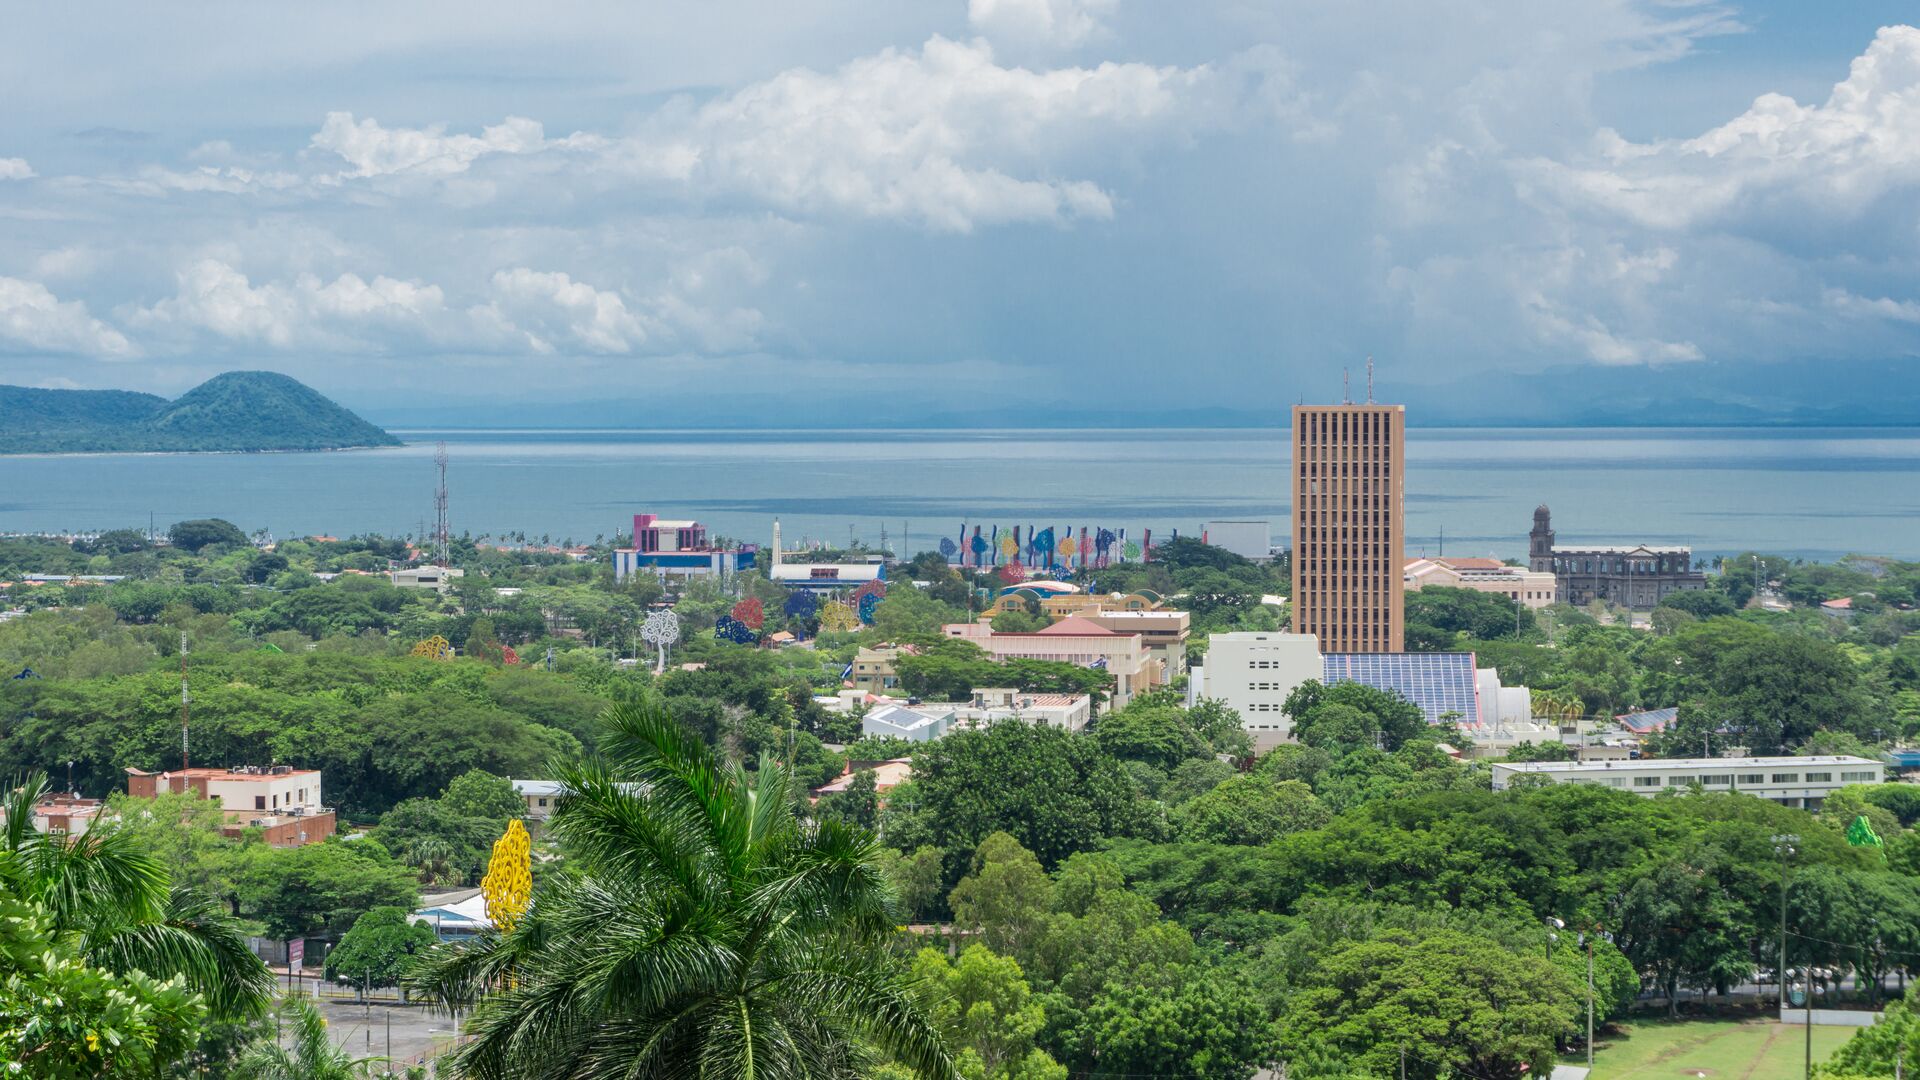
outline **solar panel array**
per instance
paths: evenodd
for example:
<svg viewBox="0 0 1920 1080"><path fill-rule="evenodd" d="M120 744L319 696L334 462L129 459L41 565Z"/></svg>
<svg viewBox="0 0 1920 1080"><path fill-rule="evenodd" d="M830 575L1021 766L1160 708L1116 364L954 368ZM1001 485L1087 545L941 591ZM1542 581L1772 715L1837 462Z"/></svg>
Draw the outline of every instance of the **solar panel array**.
<svg viewBox="0 0 1920 1080"><path fill-rule="evenodd" d="M1327 685L1350 681L1397 693L1422 708L1429 724L1439 724L1447 714L1457 714L1452 722L1465 726L1481 722L1475 683L1475 654L1468 652L1442 653L1337 653L1323 655L1323 683Z"/></svg>

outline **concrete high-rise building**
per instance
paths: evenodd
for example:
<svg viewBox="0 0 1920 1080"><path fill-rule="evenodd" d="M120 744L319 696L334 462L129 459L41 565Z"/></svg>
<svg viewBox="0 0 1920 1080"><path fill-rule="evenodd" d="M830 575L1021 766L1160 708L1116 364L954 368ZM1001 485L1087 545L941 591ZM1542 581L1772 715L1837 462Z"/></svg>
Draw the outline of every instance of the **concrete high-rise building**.
<svg viewBox="0 0 1920 1080"><path fill-rule="evenodd" d="M1293 632L1317 636L1321 650L1330 653L1375 653L1404 651L1404 406L1367 403L1294 407L1292 415L1293 471L1293 518L1291 563Z"/></svg>

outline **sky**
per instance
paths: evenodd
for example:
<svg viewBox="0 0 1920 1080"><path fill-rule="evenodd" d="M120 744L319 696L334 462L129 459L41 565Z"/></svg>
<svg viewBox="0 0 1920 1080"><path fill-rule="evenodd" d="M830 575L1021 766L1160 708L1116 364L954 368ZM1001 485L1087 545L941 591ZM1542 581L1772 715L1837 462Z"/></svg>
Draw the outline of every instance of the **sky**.
<svg viewBox="0 0 1920 1080"><path fill-rule="evenodd" d="M1913 359L1920 342L1920 34L1910 5L1594 0L1181 0L1003 0L500 4L442 3L25 5L0 43L0 383L179 392L224 369L277 369L353 405L620 402L804 414L823 400L938 406L1068 401L1091 407L1256 407L1336 397L1340 370L1375 358L1383 383L1467 386L1546 371L1578 390L1581 371L1724 370Z"/></svg>

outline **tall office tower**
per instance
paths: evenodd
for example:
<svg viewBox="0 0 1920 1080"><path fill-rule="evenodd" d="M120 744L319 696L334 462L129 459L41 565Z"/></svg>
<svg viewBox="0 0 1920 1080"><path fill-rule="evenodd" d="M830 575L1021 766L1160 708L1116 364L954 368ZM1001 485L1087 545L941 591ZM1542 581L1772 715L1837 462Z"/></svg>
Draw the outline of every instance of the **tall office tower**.
<svg viewBox="0 0 1920 1080"><path fill-rule="evenodd" d="M1317 635L1322 653L1372 653L1404 651L1403 566L1404 406L1369 403L1294 407L1292 415L1293 465L1292 595L1294 632Z"/></svg>

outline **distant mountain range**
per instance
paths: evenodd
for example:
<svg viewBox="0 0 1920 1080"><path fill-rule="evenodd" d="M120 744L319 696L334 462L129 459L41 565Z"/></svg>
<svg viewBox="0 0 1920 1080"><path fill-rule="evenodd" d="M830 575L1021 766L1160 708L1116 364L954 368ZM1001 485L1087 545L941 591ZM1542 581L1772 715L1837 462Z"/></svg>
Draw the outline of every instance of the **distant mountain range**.
<svg viewBox="0 0 1920 1080"><path fill-rule="evenodd" d="M53 390L0 385L0 453L211 451L295 451L399 445L401 441L291 377L271 372L242 371L220 374L172 401L151 394L109 390Z"/></svg>
<svg viewBox="0 0 1920 1080"><path fill-rule="evenodd" d="M1391 376L1380 379L1379 400L1407 404L1410 427L1717 427L1920 426L1920 359L1868 361L1708 362L1659 366L1562 365L1535 372L1475 375L1434 382ZM368 404L365 411L394 428L685 428L742 430L778 427L810 429L901 428L940 430L999 429L1040 418L1053 429L1286 427L1291 404L1335 400L1320 390L1339 387L1337 364L1308 391L1247 408L1245 391L1235 392L1233 404L1090 404L1071 391L1048 398L1040 388L1024 389L1017 419L1001 403L974 405L964 396L917 400L905 394L850 394L810 400L805 410L794 410L790 394L741 387L723 394L575 401L437 399L434 404Z"/></svg>

